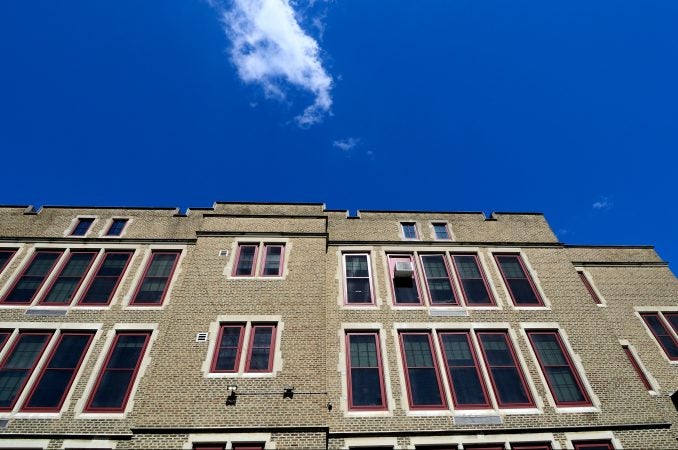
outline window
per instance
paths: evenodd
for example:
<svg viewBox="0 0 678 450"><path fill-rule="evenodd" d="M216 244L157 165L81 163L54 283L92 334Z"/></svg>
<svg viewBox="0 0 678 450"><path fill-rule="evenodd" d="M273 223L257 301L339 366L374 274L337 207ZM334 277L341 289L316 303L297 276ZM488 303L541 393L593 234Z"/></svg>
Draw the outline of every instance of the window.
<svg viewBox="0 0 678 450"><path fill-rule="evenodd" d="M495 254L495 258L498 264L503 278L507 286L513 301L516 306L543 306L542 299L538 294L531 278L530 278L520 255L514 254Z"/></svg>
<svg viewBox="0 0 678 450"><path fill-rule="evenodd" d="M444 254L426 254L420 256L424 270L430 301L432 306L441 305L459 305L454 293L452 283L447 265L446 259Z"/></svg>
<svg viewBox="0 0 678 450"><path fill-rule="evenodd" d="M52 332L20 332L0 365L0 411L8 411L13 408L20 394L34 370L48 342L52 336Z"/></svg>
<svg viewBox="0 0 678 450"><path fill-rule="evenodd" d="M214 356L211 366L211 373L240 373L240 363L242 355L246 356L245 367L245 373L271 373L273 368L277 329L277 324L255 323L250 325L243 323L226 323L221 325ZM249 340L244 339L247 331L249 335Z"/></svg>
<svg viewBox="0 0 678 450"><path fill-rule="evenodd" d="M628 345L623 345L622 347L628 359L638 376L642 382L646 390L653 390L652 386L648 378L645 373L641 367L639 362L636 356L629 347Z"/></svg>
<svg viewBox="0 0 678 450"><path fill-rule="evenodd" d="M105 234L105 236L120 236L122 233L129 219L114 219Z"/></svg>
<svg viewBox="0 0 678 450"><path fill-rule="evenodd" d="M344 266L345 288L345 302L348 304L373 304L373 300L371 288L371 280L370 261L369 254L348 254L343 254Z"/></svg>
<svg viewBox="0 0 678 450"><path fill-rule="evenodd" d="M69 236L85 236L89 230L94 221L94 218L77 218L78 222L72 230Z"/></svg>
<svg viewBox="0 0 678 450"><path fill-rule="evenodd" d="M3 273L2 272L8 263L16 252L16 250L14 249L0 249L0 273Z"/></svg>
<svg viewBox="0 0 678 450"><path fill-rule="evenodd" d="M416 227L416 223L412 222L402 222L401 225L404 239L412 240L416 240L418 239L418 235Z"/></svg>
<svg viewBox="0 0 678 450"><path fill-rule="evenodd" d="M443 409L447 408L442 392L442 387L436 362L433 356L431 337L429 332L401 332L400 336L408 394L409 406L413 409Z"/></svg>
<svg viewBox="0 0 678 450"><path fill-rule="evenodd" d="M674 332L678 334L678 312L664 312L663 315L670 325Z"/></svg>
<svg viewBox="0 0 678 450"><path fill-rule="evenodd" d="M527 388L524 376L518 365L513 347L506 332L502 331L485 331L476 333L479 339L481 349L499 406L515 408L520 407L533 407L534 403Z"/></svg>
<svg viewBox="0 0 678 450"><path fill-rule="evenodd" d="M264 246L264 263L261 270L261 276L281 276L283 264L284 246L280 245L266 244Z"/></svg>
<svg viewBox="0 0 678 450"><path fill-rule="evenodd" d="M594 302L599 305L603 303L602 302L585 273L583 271L579 270L577 272L584 285L585 286Z"/></svg>
<svg viewBox="0 0 678 450"><path fill-rule="evenodd" d="M491 408L486 387L479 369L478 359L470 339L470 334L467 330L460 332L441 332L439 335L449 382L452 389L452 395L454 404L457 409L474 409Z"/></svg>
<svg viewBox="0 0 678 450"><path fill-rule="evenodd" d="M593 441L572 441L575 450L614 450L612 443L608 440L597 440Z"/></svg>
<svg viewBox="0 0 678 450"><path fill-rule="evenodd" d="M492 296L484 273L479 263L478 256L474 254L454 254L452 257L453 264L461 284L461 288L468 306L477 306L494 305L494 300Z"/></svg>
<svg viewBox="0 0 678 450"><path fill-rule="evenodd" d="M397 305L421 305L421 300L418 284L417 285L415 263L411 255L388 255L389 266L394 303Z"/></svg>
<svg viewBox="0 0 678 450"><path fill-rule="evenodd" d="M239 243L231 276L234 277L255 277L256 274L260 277L282 277L285 260L285 245L281 243Z"/></svg>
<svg viewBox="0 0 678 450"><path fill-rule="evenodd" d="M447 224L443 223L433 223L434 236L436 240L449 240L450 238L448 230Z"/></svg>
<svg viewBox="0 0 678 450"><path fill-rule="evenodd" d="M59 336L56 344L38 377L28 398L22 407L22 411L33 411L58 412L61 408L65 398L79 369L92 340L94 333L70 332L64 332Z"/></svg>
<svg viewBox="0 0 678 450"><path fill-rule="evenodd" d="M592 405L591 401L583 386L580 376L575 368L571 358L565 349L560 334L556 331L527 331L527 335L537 357L540 366L557 406L571 406Z"/></svg>
<svg viewBox="0 0 678 450"><path fill-rule="evenodd" d="M81 284L93 261L98 253L98 251L78 251L74 250L69 253L57 277L53 280L45 295L40 302L41 304L56 305L70 304L78 288Z"/></svg>
<svg viewBox="0 0 678 450"><path fill-rule="evenodd" d="M148 263L141 281L133 298L130 304L135 306L140 305L144 306L161 305L169 287L171 277L174 272L181 251L154 251Z"/></svg>
<svg viewBox="0 0 678 450"><path fill-rule="evenodd" d="M552 450L552 446L548 443L518 443L514 444L511 444L511 450Z"/></svg>
<svg viewBox="0 0 678 450"><path fill-rule="evenodd" d="M668 357L672 361L678 361L678 339L673 335L666 322L660 313L642 313L641 316L647 326ZM675 325L675 314L669 314L672 320L671 325Z"/></svg>
<svg viewBox="0 0 678 450"><path fill-rule="evenodd" d="M131 251L106 251L95 273L79 303L81 305L98 305L103 306L109 304L112 297L121 280L133 252Z"/></svg>
<svg viewBox="0 0 678 450"><path fill-rule="evenodd" d="M50 251L42 250L37 250L26 267L20 277L18 277L14 284L2 301L9 304L30 304L52 270L56 263L63 253L63 250Z"/></svg>
<svg viewBox="0 0 678 450"><path fill-rule="evenodd" d="M264 450L264 447L265 448L263 443L232 443L232 450Z"/></svg>
<svg viewBox="0 0 678 450"><path fill-rule="evenodd" d="M193 450L225 450L225 444L194 444L193 446Z"/></svg>
<svg viewBox="0 0 678 450"><path fill-rule="evenodd" d="M348 332L346 336L347 358L348 386L349 409L356 410L386 410L385 394L379 338L378 332Z"/></svg>
<svg viewBox="0 0 678 450"><path fill-rule="evenodd" d="M86 412L123 412L127 403L150 337L151 332L118 332L110 349L95 385L86 407Z"/></svg>

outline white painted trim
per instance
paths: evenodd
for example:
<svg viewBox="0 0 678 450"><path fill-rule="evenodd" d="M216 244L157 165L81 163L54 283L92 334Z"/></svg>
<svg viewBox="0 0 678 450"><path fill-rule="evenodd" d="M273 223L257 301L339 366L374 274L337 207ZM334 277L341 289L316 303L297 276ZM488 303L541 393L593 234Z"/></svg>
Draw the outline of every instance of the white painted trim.
<svg viewBox="0 0 678 450"><path fill-rule="evenodd" d="M359 449L362 447L385 446L391 446L395 449L398 449L397 438L395 437L361 437L359 438L344 438L344 443L340 450L350 450Z"/></svg>
<svg viewBox="0 0 678 450"><path fill-rule="evenodd" d="M591 431L587 432L574 432L564 433L566 441L566 449L570 450L574 449L573 441L603 440L608 440L612 442L613 446L616 450L621 450L623 448L619 440L615 436L612 431Z"/></svg>
<svg viewBox="0 0 678 450"><path fill-rule="evenodd" d="M228 259L223 271L223 275L230 281L252 280L263 281L278 281L287 279L289 273L288 268L288 263L291 253L294 244L287 238L262 238L260 235L249 239L245 237L240 237L232 241L229 252ZM282 276L260 276L261 267L264 263L265 251L265 245L282 245L284 250L283 259ZM257 253L254 268L254 276L233 276L234 265L238 256L238 247L241 245L257 245Z"/></svg>
<svg viewBox="0 0 678 450"><path fill-rule="evenodd" d="M78 215L71 219L70 224L63 233L63 237L76 238L85 238L91 233L95 226L98 220L98 215ZM78 223L80 219L93 219L92 223L84 235L74 236L71 235Z"/></svg>
<svg viewBox="0 0 678 450"><path fill-rule="evenodd" d="M454 242L456 239L451 227L449 221L445 220L431 220L428 222L428 226L432 240L443 242ZM434 224L444 224L446 227L448 235L448 239L443 239L437 238L435 231Z"/></svg>
<svg viewBox="0 0 678 450"><path fill-rule="evenodd" d="M582 273L598 298L601 303L596 306L603 307L607 307L607 302L602 294L598 289L593 281L593 277L589 271L585 267L579 266L574 266L575 270ZM588 291L584 285L584 288Z"/></svg>
<svg viewBox="0 0 678 450"><path fill-rule="evenodd" d="M62 444L61 449L74 449L72 448L83 449L115 449L119 441L113 440L93 439L95 440L75 439L65 439Z"/></svg>
<svg viewBox="0 0 678 450"><path fill-rule="evenodd" d="M264 450L276 450L276 443L271 441L271 433L207 433L205 434L188 434L188 441L183 444L182 450L192 450L194 444L205 443L225 444L227 450L232 450L234 444L256 442L264 443Z"/></svg>
<svg viewBox="0 0 678 450"><path fill-rule="evenodd" d="M422 240L421 232L420 232L417 220L409 219L399 219L398 221L399 233L400 239L404 241L413 242L417 242ZM403 224L405 223L413 223L415 228L416 238L406 238L404 233L404 229Z"/></svg>
<svg viewBox="0 0 678 450"><path fill-rule="evenodd" d="M622 347L626 347L632 354L641 371L647 379L653 389L648 391L650 395L655 396L661 395L661 389L659 383L649 370L645 365L642 360L638 354L636 349L628 340L620 339L619 342Z"/></svg>
<svg viewBox="0 0 678 450"><path fill-rule="evenodd" d="M2 439L0 441L0 448L9 449L21 448L32 449L47 449L49 445L50 441L49 439L16 439L10 438L6 440Z"/></svg>
<svg viewBox="0 0 678 450"><path fill-rule="evenodd" d="M561 450L560 445L552 433L525 433L523 434L495 434L489 435L481 434L474 436L468 435L430 436L414 436L410 437L410 443L407 450L415 450L418 446L439 445L456 445L462 450L465 443L466 445L489 444L503 444L506 449L510 449L512 444L550 443L552 450Z"/></svg>
<svg viewBox="0 0 678 450"><path fill-rule="evenodd" d="M106 239L119 239L124 237L128 230L132 222L134 222L134 218L127 216L114 216L108 219L107 219L103 226L99 232L98 237ZM122 230L120 235L109 236L105 234L110 228L114 220L125 220L127 221Z"/></svg>

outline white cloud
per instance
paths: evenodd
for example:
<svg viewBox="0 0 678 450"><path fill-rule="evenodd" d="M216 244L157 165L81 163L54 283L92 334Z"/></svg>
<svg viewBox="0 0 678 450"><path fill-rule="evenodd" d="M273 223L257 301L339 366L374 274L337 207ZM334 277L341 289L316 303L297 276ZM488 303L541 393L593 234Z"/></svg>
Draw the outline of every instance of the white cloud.
<svg viewBox="0 0 678 450"><path fill-rule="evenodd" d="M295 15L295 11L289 0L230 0L231 7L227 11L215 0L211 2L222 11L225 31L232 41L231 58L237 69L239 77L245 82L260 84L267 96L285 99L285 83L313 94L314 102L295 118L299 126L306 127L321 121L325 115L329 114L332 103L331 90L333 82L332 78L325 70L320 59L320 49L317 41L303 31Z"/></svg>
<svg viewBox="0 0 678 450"><path fill-rule="evenodd" d="M613 202L607 197L601 196L597 201L593 203L592 208L598 210L610 210L613 206Z"/></svg>
<svg viewBox="0 0 678 450"><path fill-rule="evenodd" d="M344 151L348 151L354 148L360 143L360 139L358 138L349 137L349 138L339 140L335 140L332 145L335 147L340 149Z"/></svg>

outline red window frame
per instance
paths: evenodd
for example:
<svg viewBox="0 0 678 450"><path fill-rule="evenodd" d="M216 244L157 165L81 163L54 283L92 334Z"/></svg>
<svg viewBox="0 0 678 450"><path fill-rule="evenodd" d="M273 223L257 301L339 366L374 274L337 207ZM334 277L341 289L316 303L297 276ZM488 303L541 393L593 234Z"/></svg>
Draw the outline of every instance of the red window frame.
<svg viewBox="0 0 678 450"><path fill-rule="evenodd" d="M0 329L0 350L1 352L5 345L7 343L13 332L13 330L6 329L2 329L1 331Z"/></svg>
<svg viewBox="0 0 678 450"><path fill-rule="evenodd" d="M412 254L388 254L387 257L388 261L390 281L392 298L394 306L423 306L423 302L421 293L421 289L419 285L416 258L414 258ZM406 259L413 264L413 275L412 275L415 286L417 290L418 302L413 302L409 303L403 302L397 302L394 281L395 267L396 259L400 259L404 260Z"/></svg>
<svg viewBox="0 0 678 450"><path fill-rule="evenodd" d="M6 261L2 264L0 264L0 275L3 271L9 264L13 258L17 251L17 249L14 249L0 248L0 254L8 254Z"/></svg>
<svg viewBox="0 0 678 450"><path fill-rule="evenodd" d="M383 411L387 410L387 406L383 366L381 350L381 345L380 336L378 331L351 331L346 333L345 339L347 378L348 400L348 406L349 410L360 411ZM352 372L353 368L351 364L350 341L350 337L355 335L372 335L375 340L377 363L377 367L379 376L380 388L382 403L380 406L359 406L353 405Z"/></svg>
<svg viewBox="0 0 678 450"><path fill-rule="evenodd" d="M344 291L344 305L359 306L374 306L374 290L371 263L371 254L368 252L365 253L361 252L346 252L342 254L343 283ZM346 259L347 256L364 256L367 262L368 276L368 280L370 292L370 302L361 303L359 302L350 302L348 298L348 281ZM366 277L349 277L351 278L363 279Z"/></svg>
<svg viewBox="0 0 678 450"><path fill-rule="evenodd" d="M69 232L69 236L80 237L85 237L89 233L94 222L96 218L88 218L84 217L82 218L78 218L75 224ZM88 223L88 225L84 232L80 234L75 234L82 223Z"/></svg>
<svg viewBox="0 0 678 450"><path fill-rule="evenodd" d="M552 450L551 444L547 442L543 443L523 443L511 444L511 450Z"/></svg>
<svg viewBox="0 0 678 450"><path fill-rule="evenodd" d="M600 298L595 291L591 283L586 275L582 270L578 270L577 272L584 285L585 286L594 302L599 305L603 303L602 302Z"/></svg>
<svg viewBox="0 0 678 450"><path fill-rule="evenodd" d="M514 345L508 331L501 331L484 330L474 332L478 338L480 348L488 375L491 382L493 392L499 408L534 408L534 403L533 394L528 386L523 368L518 360ZM503 403L499 394L494 376L492 371L492 367L515 367L521 380L522 386L528 398L529 403ZM506 342L513 361L513 366L491 366L482 341L481 336L492 334L502 335Z"/></svg>
<svg viewBox="0 0 678 450"><path fill-rule="evenodd" d="M275 352L277 328L276 324L254 324L251 326L247 353L247 357L245 367L245 373L268 373L272 372ZM263 328L271 328L271 340L268 347L269 353L269 358L267 368L264 370L259 370L251 369L250 367L254 346L254 342L256 330ZM266 347L257 347L261 349Z"/></svg>
<svg viewBox="0 0 678 450"><path fill-rule="evenodd" d="M661 312L664 317L664 318L669 325L678 336L678 312Z"/></svg>
<svg viewBox="0 0 678 450"><path fill-rule="evenodd" d="M435 240L449 240L451 239L448 225L447 223L436 222L432 222L432 225L434 237ZM446 237L439 237L437 232L436 227L440 227L442 226L444 228Z"/></svg>
<svg viewBox="0 0 678 450"><path fill-rule="evenodd" d="M266 444L262 443L255 442L253 443L232 443L232 450L264 450Z"/></svg>
<svg viewBox="0 0 678 450"><path fill-rule="evenodd" d="M427 293L430 307L441 307L458 306L460 305L459 300L457 297L457 291L455 283L450 270L447 255L444 253L422 253L418 255L421 265L421 270L423 274ZM446 277L450 285L451 292L453 297L451 303L434 303L429 285L429 279L426 273L426 268L424 264L424 258L431 256L440 256L443 260L444 267L446 272ZM444 277L437 277L433 279L441 279Z"/></svg>
<svg viewBox="0 0 678 450"><path fill-rule="evenodd" d="M30 392L23 403L21 411L38 412L56 412L60 411L66 398L81 367L82 363L86 356L94 336L95 332L63 332L58 337L56 342L53 346L50 353L45 362L39 374L33 384ZM58 406L49 408L39 407L29 407L28 405L45 373L49 370L66 370L62 368L50 368L49 366L64 336L71 336L78 335L88 336L89 338L75 367L69 370L73 371L67 386L64 391L58 404Z"/></svg>
<svg viewBox="0 0 678 450"><path fill-rule="evenodd" d="M509 293L514 306L521 307L540 307L544 306L542 297L535 284L533 279L524 262L521 254L517 253L494 253L494 257L506 287ZM500 262L500 258L504 258L507 257L512 257L516 259L520 265L525 275L525 278L528 282L537 300L537 303L517 303L511 286L508 280L513 279L523 279L521 278L507 278Z"/></svg>
<svg viewBox="0 0 678 450"><path fill-rule="evenodd" d="M209 444L193 444L193 450L224 450L226 445L227 444L217 444L211 443Z"/></svg>
<svg viewBox="0 0 678 450"><path fill-rule="evenodd" d="M400 223L402 232L403 239L408 240L419 240L419 235L416 222L402 222ZM407 237L405 229L406 226L410 226L410 224L413 228L415 237Z"/></svg>
<svg viewBox="0 0 678 450"><path fill-rule="evenodd" d="M210 372L215 373L237 373L239 370L240 357L242 352L245 324L239 323L221 323L218 338L216 342L214 355L212 361ZM217 369L216 367L219 355L222 348L220 345L222 340L223 332L225 328L239 328L239 336L234 365L234 369L232 370Z"/></svg>
<svg viewBox="0 0 678 450"><path fill-rule="evenodd" d="M126 228L128 224L129 220L126 218L113 218L104 235L104 236L111 237L117 237L122 235ZM123 225L118 234L111 234L111 232L116 222L118 223L123 222L125 223Z"/></svg>
<svg viewBox="0 0 678 450"><path fill-rule="evenodd" d="M19 305L29 305L34 301L37 295L62 257L64 250L36 250L31 257L27 264L24 266L20 275L15 278L11 286L4 295L0 303ZM19 302L6 300L14 290L30 268L36 259L41 254L51 254L49 253L58 255L47 271L42 280L29 300Z"/></svg>
<svg viewBox="0 0 678 450"><path fill-rule="evenodd" d="M450 253L450 256L455 273L459 282L461 291L463 295L465 304L468 306L496 306L494 295L488 281L487 276L477 254L475 253ZM490 303L469 303L467 293L464 286L463 280L455 259L456 256L469 257L473 257L489 297ZM476 277L471 279L477 279Z"/></svg>
<svg viewBox="0 0 678 450"><path fill-rule="evenodd" d="M102 257L98 263L92 277L91 276L88 284L83 293L80 297L77 304L81 306L108 306L115 294L119 286L132 259L133 251L117 251L105 251ZM115 255L117 254L125 254L128 256L125 264L112 290L105 302L95 302L85 303L83 302L96 279L100 277L98 274L102 268L106 260L109 255ZM113 278L109 276L105 276L105 278Z"/></svg>
<svg viewBox="0 0 678 450"><path fill-rule="evenodd" d="M99 250L89 250L71 249L64 261L60 265L58 272L52 279L48 287L45 291L38 303L39 304L54 306L63 306L68 305L72 302L94 263L99 252ZM46 302L46 301L55 285L71 260L74 254L91 254L92 258L83 272L75 287L67 300L63 302Z"/></svg>
<svg viewBox="0 0 678 450"><path fill-rule="evenodd" d="M152 332L150 331L118 331L113 341L108 349L108 352L103 364L99 369L96 381L87 401L85 412L124 412L132 392L133 387L137 380L139 370L148 349ZM91 405L97 393L104 375L108 369L107 367L121 336L145 336L145 341L135 366L123 399L121 406L116 408L100 407L95 408Z"/></svg>
<svg viewBox="0 0 678 450"><path fill-rule="evenodd" d="M587 440L585 441L573 441L574 450L589 450L595 448L596 450L602 446L603 446L608 450L614 450L614 446L612 444L610 440Z"/></svg>
<svg viewBox="0 0 678 450"><path fill-rule="evenodd" d="M39 335L46 336L45 341L37 355L31 367L24 369L14 369L17 370L27 370L27 374L24 380L18 389L16 395L9 406L4 407L0 407L0 411L10 411L13 409L40 361L53 335L53 331L20 331L13 341L10 347L4 356L0 365L0 370L3 369L5 365L12 355L22 336L33 335Z"/></svg>
<svg viewBox="0 0 678 450"><path fill-rule="evenodd" d="M151 256L148 261L144 270L143 275L139 281L134 294L130 303L131 306L145 307L160 306L163 304L170 286L175 271L178 265L179 260L181 256L181 250L156 250L151 252ZM175 256L172 268L169 274L163 291L159 300L154 303L137 303L136 301L145 280L146 280L148 271L151 267L154 260L158 255L163 255L166 254L174 254Z"/></svg>
<svg viewBox="0 0 678 450"><path fill-rule="evenodd" d="M442 331L438 333L439 342L443 357L443 361L445 366L445 370L453 400L454 408L459 410L470 409L489 409L493 407L490 402L490 398L483 374L480 368L480 363L470 332L471 331ZM443 339L443 335L450 335L452 334L464 335L466 337L475 366L475 369L484 395L486 400L485 404L469 404L459 405L452 378L450 373L450 369ZM468 366L453 366L456 367L470 367Z"/></svg>
<svg viewBox="0 0 678 450"><path fill-rule="evenodd" d="M623 345L622 347L628 359L634 370L642 382L647 391L654 390L648 378L644 372L641 368L637 357L631 350L628 345Z"/></svg>
<svg viewBox="0 0 678 450"><path fill-rule="evenodd" d="M678 340L672 333L663 317L657 312L651 312L647 313L641 313L640 315L647 328L649 329L656 341L661 347L667 357L672 361L678 361L678 354L672 356L661 338L661 336L668 336L673 342L676 347L678 347ZM664 332L660 335L656 331L648 322L648 317L656 317Z"/></svg>
<svg viewBox="0 0 678 450"><path fill-rule="evenodd" d="M406 382L408 405L411 410L443 410L448 409L447 401L443 387L435 349L430 332L423 331L401 331L399 334L399 341L404 372ZM407 361L407 357L404 346L404 335L426 335L428 339L429 351L430 349L433 365L432 367L435 374L438 387L438 390L442 403L438 405L413 405L412 401L413 399L409 373L410 366L409 368Z"/></svg>
<svg viewBox="0 0 678 450"><path fill-rule="evenodd" d="M592 402L588 391L584 385L582 377L577 368L574 364L570 353L564 344L560 332L556 330L526 330L527 336L539 364L540 368L553 399L557 407L586 406L592 406ZM550 375L533 339L533 336L538 335L550 335L554 337L567 364L584 399L583 401L567 402L559 400L553 387L554 380L552 380ZM564 367L551 365L547 367Z"/></svg>
<svg viewBox="0 0 678 450"><path fill-rule="evenodd" d="M239 243L237 252L233 267L232 273L232 277L252 277L256 274L256 270L259 250L259 244L247 243ZM242 250L245 247L254 247L255 249L254 254L252 260L252 266L250 274L237 274L239 264Z"/></svg>
<svg viewBox="0 0 678 450"><path fill-rule="evenodd" d="M259 272L259 276L264 277L279 277L283 274L285 251L285 244L269 243L271 244L264 244L264 248L263 257L260 267ZM273 247L278 247L281 249L280 256L280 260L279 264L278 273L274 275L267 275L264 273L268 256L269 249ZM256 264L256 251L255 253L255 266Z"/></svg>

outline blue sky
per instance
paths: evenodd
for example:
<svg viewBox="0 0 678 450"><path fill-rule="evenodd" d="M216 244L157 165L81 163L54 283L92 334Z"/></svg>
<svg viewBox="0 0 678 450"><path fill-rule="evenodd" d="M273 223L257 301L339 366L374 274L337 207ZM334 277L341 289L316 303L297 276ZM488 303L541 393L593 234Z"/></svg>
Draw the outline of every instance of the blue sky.
<svg viewBox="0 0 678 450"><path fill-rule="evenodd" d="M676 267L678 252L675 236L678 122L678 2L607 0L493 2L474 0L401 1L343 0L277 0L47 1L0 1L0 147L4 165L0 204L148 205L189 207L210 206L213 201L319 201L334 209L399 209L544 212L562 242L591 244L651 244Z"/></svg>

